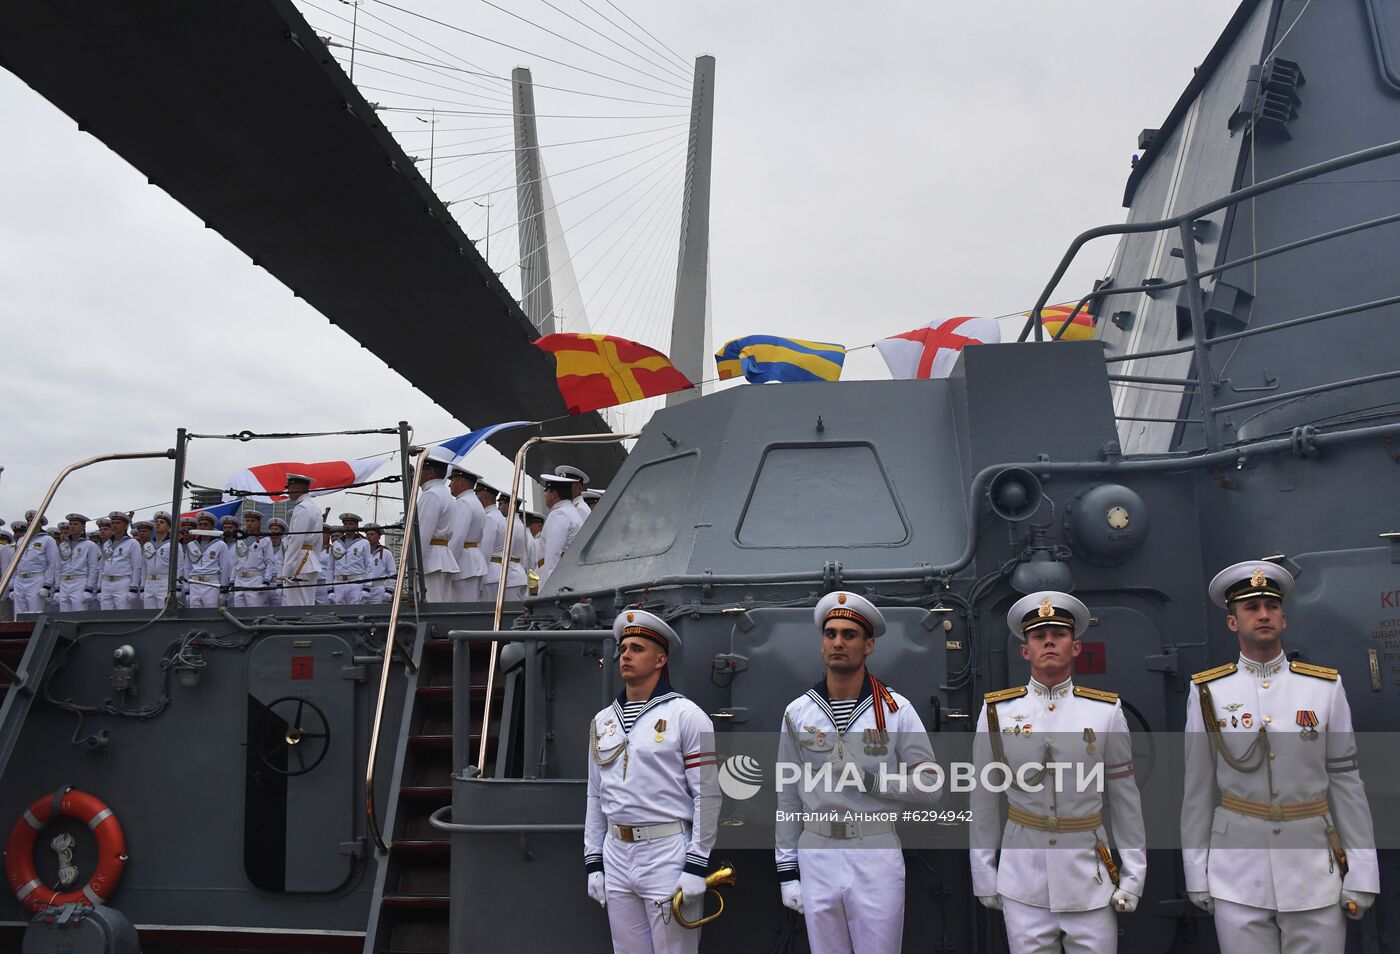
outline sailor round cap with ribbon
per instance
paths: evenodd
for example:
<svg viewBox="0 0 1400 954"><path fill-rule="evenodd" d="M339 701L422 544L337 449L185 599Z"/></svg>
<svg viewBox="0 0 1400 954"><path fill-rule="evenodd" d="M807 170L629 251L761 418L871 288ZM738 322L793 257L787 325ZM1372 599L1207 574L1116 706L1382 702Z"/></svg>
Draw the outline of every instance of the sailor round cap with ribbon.
<svg viewBox="0 0 1400 954"><path fill-rule="evenodd" d="M1027 633L1046 626L1061 626L1072 630L1076 639L1080 638L1090 624L1091 614L1083 602L1068 594L1056 591L1038 591L1024 596L1013 604L1007 615L1007 625L1013 635L1024 642Z"/></svg>
<svg viewBox="0 0 1400 954"><path fill-rule="evenodd" d="M217 524L218 521L213 513L207 510L202 510L195 515L196 524L207 519L211 524Z"/></svg>
<svg viewBox="0 0 1400 954"><path fill-rule="evenodd" d="M137 529L144 528L154 530L154 520L141 519L134 522L133 526Z"/></svg>
<svg viewBox="0 0 1400 954"><path fill-rule="evenodd" d="M576 467L568 465L562 465L555 468L555 475L567 478L572 482L577 482L587 485L589 482L589 476L583 471Z"/></svg>
<svg viewBox="0 0 1400 954"><path fill-rule="evenodd" d="M104 516L99 516L94 521L95 524L100 527L105 526L111 526L111 518Z"/></svg>
<svg viewBox="0 0 1400 954"><path fill-rule="evenodd" d="M28 522L25 520L16 520L11 523L11 529L15 534L23 533L28 527Z"/></svg>
<svg viewBox="0 0 1400 954"><path fill-rule="evenodd" d="M182 515L179 520L179 526L194 526L197 522L197 517L193 515Z"/></svg>
<svg viewBox="0 0 1400 954"><path fill-rule="evenodd" d="M834 618L853 621L872 637L878 637L885 632L886 623L882 614L869 600L855 593L844 591L836 591L825 596L818 603L814 612L814 621L819 631L823 630L827 621Z"/></svg>
<svg viewBox="0 0 1400 954"><path fill-rule="evenodd" d="M269 529L275 527L279 527L285 531L288 527L287 523L283 518L277 517L272 517L268 522Z"/></svg>
<svg viewBox="0 0 1400 954"><path fill-rule="evenodd" d="M372 531L382 533L382 526L375 522L372 522L365 524L363 528L367 533Z"/></svg>
<svg viewBox="0 0 1400 954"><path fill-rule="evenodd" d="M127 513L120 511L113 511L108 516L109 521L120 521L129 526L131 521L130 517Z"/></svg>
<svg viewBox="0 0 1400 954"><path fill-rule="evenodd" d="M287 472L286 477L286 482L289 486L294 483L305 484L308 488L314 483L313 479L309 476L298 473Z"/></svg>
<svg viewBox="0 0 1400 954"><path fill-rule="evenodd" d="M255 509L250 508L243 511L242 516L245 519L253 519L261 523L263 516L261 512Z"/></svg>
<svg viewBox="0 0 1400 954"><path fill-rule="evenodd" d="M361 523L362 518L359 514L351 512L340 513L339 518L342 524L349 522L353 522L357 525Z"/></svg>
<svg viewBox="0 0 1400 954"><path fill-rule="evenodd" d="M613 634L618 643L629 637L640 637L661 645L669 654L680 648L681 641L678 635L664 620L652 613L638 609L628 609L619 613L613 624Z"/></svg>
<svg viewBox="0 0 1400 954"><path fill-rule="evenodd" d="M159 510L154 513L152 517L152 521L163 519L168 523L172 522L170 513L163 510Z"/></svg>
<svg viewBox="0 0 1400 954"><path fill-rule="evenodd" d="M1208 592L1211 600L1218 606L1229 609L1229 603L1252 598L1271 598L1283 601L1293 592L1296 583L1290 572L1279 565L1265 560L1254 560L1237 563L1219 572L1209 584Z"/></svg>
<svg viewBox="0 0 1400 954"><path fill-rule="evenodd" d="M38 511L32 509L25 512L25 518L26 522L33 522ZM48 525L48 520L47 515L40 517L39 525L42 527Z"/></svg>
<svg viewBox="0 0 1400 954"><path fill-rule="evenodd" d="M233 514L226 514L220 518L220 525L230 524L237 528L239 525L239 517Z"/></svg>
<svg viewBox="0 0 1400 954"><path fill-rule="evenodd" d="M14 532L7 527L3 526L0 526L0 539L4 539L13 542L14 538Z"/></svg>
<svg viewBox="0 0 1400 954"><path fill-rule="evenodd" d="M66 515L65 520L69 522L73 522L75 521L85 525L89 520L88 516L78 513L70 513Z"/></svg>

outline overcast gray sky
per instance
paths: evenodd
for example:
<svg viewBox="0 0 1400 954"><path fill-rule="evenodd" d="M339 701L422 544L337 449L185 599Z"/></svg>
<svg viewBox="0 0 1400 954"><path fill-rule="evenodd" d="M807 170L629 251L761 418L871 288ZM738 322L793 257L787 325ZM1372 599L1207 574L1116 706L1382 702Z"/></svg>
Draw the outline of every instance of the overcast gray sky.
<svg viewBox="0 0 1400 954"><path fill-rule="evenodd" d="M617 0L620 7L687 62L703 52L717 57L711 256L714 344L748 333L781 334L858 346L952 314L1000 315L1029 307L1074 233L1125 216L1120 201L1139 129L1159 124L1236 6L1222 0L842 4L791 0ZM442 439L492 421L456 421L123 161L13 76L0 69L0 307L5 355L0 517L11 521L38 502L52 475L72 460L102 452L166 448L181 425L199 432L335 430L412 422L420 439ZM537 92L541 142L559 144L608 135L606 142L545 150L550 174L597 163L550 182L593 328L665 346L675 251L674 203L682 167L667 117L688 105L677 97L675 60L631 42L576 0L509 0L510 16L473 0L400 0L399 5L521 48L535 58L366 1L361 13L359 44L410 58L412 49L504 77L516 65L532 66ZM438 143L435 183L474 240L485 234L483 201L493 205L491 263L518 290L511 211L509 143L492 144L489 118L458 119L445 111L481 109L460 72L433 71L361 53L356 78L370 100L402 109L390 122L411 154L427 157L424 116L439 108ZM241 467L273 461L355 458L393 449L394 439L357 437L256 444L200 441L192 449L189 478L216 486ZM103 465L69 479L50 512L168 507L171 468L160 463ZM1061 287L1062 297L1081 292L1103 272L1113 248L1093 246ZM297 0L318 32L349 35L337 0ZM888 377L874 350L849 356L846 378ZM294 415L288 416L283 387L309 376L320 384ZM190 372L175 382L153 368L174 353L184 357ZM479 463L489 477L507 478L507 462L487 449ZM607 81L542 60L547 56L614 77ZM612 6L594 0L590 4L635 33ZM616 104L599 93L672 105Z"/></svg>

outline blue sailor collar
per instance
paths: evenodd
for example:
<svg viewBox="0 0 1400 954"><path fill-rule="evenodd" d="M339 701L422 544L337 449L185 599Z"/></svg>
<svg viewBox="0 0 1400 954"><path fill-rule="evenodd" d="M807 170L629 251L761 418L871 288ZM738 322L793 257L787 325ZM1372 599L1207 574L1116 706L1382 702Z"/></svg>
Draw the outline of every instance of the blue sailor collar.
<svg viewBox="0 0 1400 954"><path fill-rule="evenodd" d="M684 698L682 694L672 689L667 681L663 676L657 683L642 709L638 712L633 725L640 724L641 716L655 707L673 699ZM612 704L612 708L619 724L623 724L623 707L626 702L626 693L625 688L616 698Z"/></svg>
<svg viewBox="0 0 1400 954"><path fill-rule="evenodd" d="M805 694L823 711L830 722L833 730L837 730L837 722L828 693L826 680L824 676ZM866 677L861 684L861 691L847 725L847 731L872 706L874 699L870 675L867 669ZM844 735L844 731L837 734Z"/></svg>

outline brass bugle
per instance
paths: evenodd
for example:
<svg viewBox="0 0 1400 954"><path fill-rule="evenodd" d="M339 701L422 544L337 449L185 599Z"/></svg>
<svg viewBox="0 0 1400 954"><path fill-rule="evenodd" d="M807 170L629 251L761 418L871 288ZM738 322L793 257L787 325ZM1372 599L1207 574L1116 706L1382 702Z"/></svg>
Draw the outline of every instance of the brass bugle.
<svg viewBox="0 0 1400 954"><path fill-rule="evenodd" d="M681 913L682 893L678 890L672 898L672 910L676 923L683 928L696 929L720 917L725 908L724 897L717 888L722 885L734 886L737 882L734 866L726 863L705 877L706 894L715 896L718 901L718 908L711 914L701 917L694 921L687 921Z"/></svg>

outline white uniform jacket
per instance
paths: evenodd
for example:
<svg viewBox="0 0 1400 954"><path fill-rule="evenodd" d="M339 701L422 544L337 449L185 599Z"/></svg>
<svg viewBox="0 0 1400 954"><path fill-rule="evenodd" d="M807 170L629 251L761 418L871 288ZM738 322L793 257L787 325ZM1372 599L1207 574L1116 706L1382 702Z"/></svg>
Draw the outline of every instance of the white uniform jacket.
<svg viewBox="0 0 1400 954"><path fill-rule="evenodd" d="M1379 893L1378 865L1370 810L1361 777L1350 711L1343 685L1335 670L1286 660L1283 654L1264 665L1246 659L1195 675L1187 704L1185 786L1181 825L1186 891L1208 891L1215 898L1277 911L1304 911L1338 904L1343 878L1328 843L1327 827L1334 826L1349 866L1345 887L1358 892ZM1257 817L1221 806L1226 796L1248 800L1268 814L1270 807L1312 802L1327 813L1293 819ZM1251 772L1232 766L1217 749L1214 734L1206 732L1201 690L1209 696L1220 743Z"/></svg>
<svg viewBox="0 0 1400 954"><path fill-rule="evenodd" d="M465 491L455 498L451 506L452 518L452 531L450 537L450 548L458 564L458 571L453 579L462 580L485 576L486 571L486 556L481 549L484 514L481 504L472 491Z"/></svg>
<svg viewBox="0 0 1400 954"><path fill-rule="evenodd" d="M909 700L893 690L887 690L895 710L876 696L868 676L844 733L838 732L824 678L788 705L779 728L778 759L779 765L808 765L817 784L809 785L801 781L780 785L777 791L778 820L775 835L775 861L780 882L799 878L798 847L828 847L832 842L814 831L804 831L803 813L869 814L889 812L891 801L931 806L939 800L939 791L928 791L935 776L923 774L936 764L925 727ZM887 825L886 830L874 838L863 836L841 842L845 844L898 848L898 835ZM883 720L886 736L879 737L879 724ZM923 785L916 784L915 774L923 777ZM825 780L824 771L830 771L830 783ZM830 770L821 767L831 762Z"/></svg>
<svg viewBox="0 0 1400 954"><path fill-rule="evenodd" d="M648 825L679 821L689 827L684 871L704 877L715 840L722 797L718 785L717 762L713 723L701 708L668 686L663 678L628 732L623 729L623 694L592 718L584 846L585 868L590 872L604 870L604 844L610 825Z"/></svg>
<svg viewBox="0 0 1400 954"><path fill-rule="evenodd" d="M551 507L547 514L540 538L542 542L541 553L537 564L541 585L546 582L555 569L576 532L576 527L572 520L576 513L569 501L560 500Z"/></svg>
<svg viewBox="0 0 1400 954"><path fill-rule="evenodd" d="M458 563L449 548L451 531L451 506L453 499L443 480L432 480L420 488L417 500L417 517L423 563L422 569L424 573L443 572L455 575L458 571Z"/></svg>
<svg viewBox="0 0 1400 954"><path fill-rule="evenodd" d="M168 588L171 542L169 536L165 540L159 541L153 538L142 545L144 567L142 590L148 595L164 595Z"/></svg>
<svg viewBox="0 0 1400 954"><path fill-rule="evenodd" d="M222 539L209 539L193 538L185 546L185 556L188 563L186 578L206 584L226 585L231 582L226 545Z"/></svg>
<svg viewBox="0 0 1400 954"><path fill-rule="evenodd" d="M365 586L365 599L370 602L385 602L387 594L392 593L395 583L397 564L394 552L387 547L381 545L376 549L371 549L368 561L367 582Z"/></svg>
<svg viewBox="0 0 1400 954"><path fill-rule="evenodd" d="M320 555L323 548L323 520L320 512L312 502L309 496L302 496L287 514L288 529L284 535L284 558L280 576L290 582L300 581L304 583L314 581L320 572Z"/></svg>
<svg viewBox="0 0 1400 954"><path fill-rule="evenodd" d="M84 539L66 546L69 555L62 560L61 577L62 581L95 595L98 590L99 576L102 559L101 549L90 540ZM63 548L59 548L61 556ZM79 585L77 580L83 580Z"/></svg>
<svg viewBox="0 0 1400 954"><path fill-rule="evenodd" d="M580 525L591 513L591 506L586 502L582 496L574 498L573 503L576 510L578 512Z"/></svg>
<svg viewBox="0 0 1400 954"><path fill-rule="evenodd" d="M367 539L357 536L352 539L343 537L332 543L333 569L335 581L341 583L363 580L368 576L369 544Z"/></svg>
<svg viewBox="0 0 1400 954"><path fill-rule="evenodd" d="M528 558L528 544L529 532L518 513L511 535L511 547L505 587L525 587L528 582L525 572ZM503 516L502 525L502 547L504 543L504 530L505 522Z"/></svg>
<svg viewBox="0 0 1400 954"><path fill-rule="evenodd" d="M1009 819L999 833L999 795L979 783L972 791L969 806L972 812L970 861L975 896L998 895L1059 913L1094 910L1108 906L1115 887L1096 850L1097 842L1111 843L1103 822L1082 831L1066 830L1078 820L1103 815L1106 792L1113 839L1121 859L1120 887L1141 898L1146 870L1145 831L1127 723L1116 694L1073 686L1071 679L1049 689L1032 679L1027 686L988 694L976 727L974 755L979 781L983 766L996 760L989 735L989 710L995 709L1004 754L1014 776L1027 763L1067 763L1070 767L1058 773L1051 771L1038 781L1024 772L1030 791L1014 785L1004 793L1013 809L1032 815L1062 819L1066 829L1051 832ZM1093 780L1096 765L1102 768L1102 783L1077 784L1080 777Z"/></svg>
<svg viewBox="0 0 1400 954"><path fill-rule="evenodd" d="M501 578L500 572L503 561L503 546L506 523L504 516L497 507L485 508L484 516L483 545L489 544L489 557L483 584L488 585L499 582Z"/></svg>
<svg viewBox="0 0 1400 954"><path fill-rule="evenodd" d="M233 564L232 577L235 584L240 587L263 587L268 576L270 548L268 541L256 538L244 538L236 541L233 547Z"/></svg>
<svg viewBox="0 0 1400 954"><path fill-rule="evenodd" d="M124 536L119 540L113 539L111 548L106 552L101 570L103 584L115 584L123 579L127 581L125 585L133 590L139 590L144 570L144 559L140 543L130 536Z"/></svg>
<svg viewBox="0 0 1400 954"><path fill-rule="evenodd" d="M15 572L15 579L41 577L43 582L39 585L50 588L51 593L56 594L61 562L61 558L57 545L53 539L46 534L39 533L35 535L23 553L18 556L19 564Z"/></svg>

